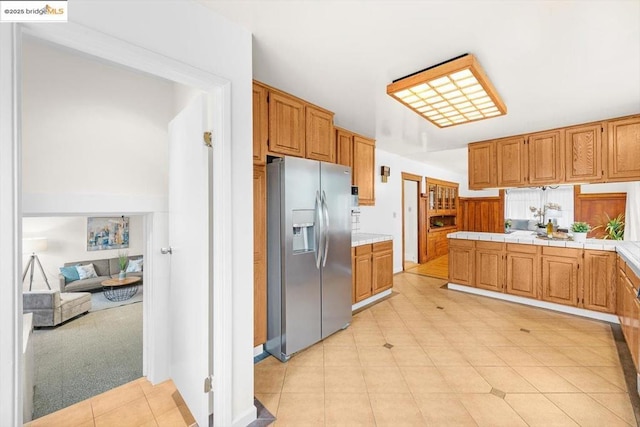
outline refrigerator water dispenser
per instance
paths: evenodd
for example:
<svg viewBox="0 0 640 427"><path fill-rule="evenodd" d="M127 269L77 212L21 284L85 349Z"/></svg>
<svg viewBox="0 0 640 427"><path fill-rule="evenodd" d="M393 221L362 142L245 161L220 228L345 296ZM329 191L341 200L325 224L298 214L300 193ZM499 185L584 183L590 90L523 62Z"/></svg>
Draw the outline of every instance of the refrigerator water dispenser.
<svg viewBox="0 0 640 427"><path fill-rule="evenodd" d="M293 232L292 245L292 250L294 254L312 252L315 250L315 231L314 210L293 210L292 221Z"/></svg>

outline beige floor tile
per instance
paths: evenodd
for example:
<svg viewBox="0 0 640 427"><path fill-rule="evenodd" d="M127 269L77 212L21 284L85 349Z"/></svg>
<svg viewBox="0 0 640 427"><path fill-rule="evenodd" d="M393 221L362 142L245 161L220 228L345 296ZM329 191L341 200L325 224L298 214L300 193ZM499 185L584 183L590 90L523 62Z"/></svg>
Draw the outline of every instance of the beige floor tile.
<svg viewBox="0 0 640 427"><path fill-rule="evenodd" d="M363 367L374 366L396 366L396 362L390 349L389 349L381 345L377 346L359 346L357 351L360 359L360 363Z"/></svg>
<svg viewBox="0 0 640 427"><path fill-rule="evenodd" d="M504 399L524 420L530 427L579 427L576 423L553 403L547 399L544 395L536 393L537 394L507 394Z"/></svg>
<svg viewBox="0 0 640 427"><path fill-rule="evenodd" d="M158 417L166 412L177 408L186 404L180 394L176 389L172 381L170 382L164 383L160 386L155 387L146 397L149 405L155 417Z"/></svg>
<svg viewBox="0 0 640 427"><path fill-rule="evenodd" d="M367 393L335 393L327 392L325 395L325 426L342 426L347 427L354 426L376 426L375 421L369 398Z"/></svg>
<svg viewBox="0 0 640 427"><path fill-rule="evenodd" d="M475 367L478 372L492 387L497 389L506 393L538 393L537 389L527 381L511 367L484 367Z"/></svg>
<svg viewBox="0 0 640 427"><path fill-rule="evenodd" d="M324 375L325 377L325 393L367 393L367 388L364 379L362 368L358 367L325 367Z"/></svg>
<svg viewBox="0 0 640 427"><path fill-rule="evenodd" d="M352 328L347 328L349 329L339 331L330 336L321 342L323 343L319 344L326 347L328 346L339 346L344 347L346 346L351 347L355 346L355 342Z"/></svg>
<svg viewBox="0 0 640 427"><path fill-rule="evenodd" d="M459 393L487 393L491 391L492 386L472 367L438 367L438 369L447 382L450 384L453 390Z"/></svg>
<svg viewBox="0 0 640 427"><path fill-rule="evenodd" d="M475 339L480 343L486 346L492 347L503 346L512 346L515 344L509 340L501 334L497 332L487 332L485 333L481 332L475 334Z"/></svg>
<svg viewBox="0 0 640 427"><path fill-rule="evenodd" d="M146 398L143 396L139 398L95 417L95 427L111 427L115 426L122 427L136 427L154 421L154 416L148 403Z"/></svg>
<svg viewBox="0 0 640 427"><path fill-rule="evenodd" d="M414 394L414 398L428 426L448 426L470 427L477 426L477 424L468 412L456 394L431 394Z"/></svg>
<svg viewBox="0 0 640 427"><path fill-rule="evenodd" d="M609 427L628 426L628 424L588 395L583 393L552 393L544 395L581 426L586 427L598 427L605 426Z"/></svg>
<svg viewBox="0 0 640 427"><path fill-rule="evenodd" d="M256 393L255 396L271 414L275 416L277 413L280 397L280 393Z"/></svg>
<svg viewBox="0 0 640 427"><path fill-rule="evenodd" d="M101 394L94 397L90 400L93 412L93 416L97 417L123 405L136 400L145 395L139 383L135 382L130 382Z"/></svg>
<svg viewBox="0 0 640 427"><path fill-rule="evenodd" d="M435 366L470 366L459 350L452 347L433 347L423 346L423 348Z"/></svg>
<svg viewBox="0 0 640 427"><path fill-rule="evenodd" d="M535 358L520 347L493 347L492 349L496 354L499 357L506 362L508 366L542 366L542 363Z"/></svg>
<svg viewBox="0 0 640 427"><path fill-rule="evenodd" d="M581 391L557 373L546 367L513 367L519 374L539 391L543 393L567 393L577 392Z"/></svg>
<svg viewBox="0 0 640 427"><path fill-rule="evenodd" d="M610 359L599 355L590 351L589 347L558 347L559 350L582 366L619 366L619 361Z"/></svg>
<svg viewBox="0 0 640 427"><path fill-rule="evenodd" d="M281 393L287 365L279 362L277 366L271 364L263 366L259 364L254 366L254 393Z"/></svg>
<svg viewBox="0 0 640 427"><path fill-rule="evenodd" d="M357 350L355 346L326 346L324 349L324 359L325 367L332 366L353 366L360 367L360 361Z"/></svg>
<svg viewBox="0 0 640 427"><path fill-rule="evenodd" d="M426 423L420 411L411 394L370 394L370 399L375 419L376 426L381 427L387 426L391 427L402 426L425 426Z"/></svg>
<svg viewBox="0 0 640 427"><path fill-rule="evenodd" d="M448 393L453 392L451 385L447 382L440 372L436 367L402 367L401 370L403 376L410 390L413 394L440 393Z"/></svg>
<svg viewBox="0 0 640 427"><path fill-rule="evenodd" d="M475 338L473 333L464 330L459 326L454 333L450 331L444 334L448 342L457 347L460 346L472 346L480 344Z"/></svg>
<svg viewBox="0 0 640 427"><path fill-rule="evenodd" d="M456 348L471 366L506 366L506 362L501 359L491 350L487 347L480 345L481 346L465 347Z"/></svg>
<svg viewBox="0 0 640 427"><path fill-rule="evenodd" d="M432 362L424 351L421 346L404 346L402 347L394 347L390 349L393 356L398 366L434 366Z"/></svg>
<svg viewBox="0 0 640 427"><path fill-rule="evenodd" d="M616 415L631 425L635 425L636 421L629 395L626 393L589 393L589 396L608 409Z"/></svg>
<svg viewBox="0 0 640 427"><path fill-rule="evenodd" d="M354 331L353 335L354 335L355 342L357 347L366 346L381 346L385 344L386 340L382 332L370 331Z"/></svg>
<svg viewBox="0 0 640 427"><path fill-rule="evenodd" d="M515 332L507 332L503 333L504 336L516 345L522 347L538 347L545 344L534 336L529 333L521 331L517 331Z"/></svg>
<svg viewBox="0 0 640 427"><path fill-rule="evenodd" d="M592 372L589 368L583 367L553 367L552 370L560 375L584 392L599 392L616 393L625 392L626 388L622 389L598 375Z"/></svg>
<svg viewBox="0 0 640 427"><path fill-rule="evenodd" d="M324 347L322 342L320 342L311 347L300 352L295 354L288 362L289 367L298 366L311 366L309 367L318 366L324 366Z"/></svg>
<svg viewBox="0 0 640 427"><path fill-rule="evenodd" d="M324 392L324 366L289 366L286 371L282 391L284 393L307 393Z"/></svg>
<svg viewBox="0 0 640 427"><path fill-rule="evenodd" d="M615 366L617 367L589 367L590 370L596 374L609 381L621 389L626 390L626 382L621 367Z"/></svg>
<svg viewBox="0 0 640 427"><path fill-rule="evenodd" d="M363 370L366 386L369 393L409 393L409 389L399 368L395 367L365 367Z"/></svg>
<svg viewBox="0 0 640 427"><path fill-rule="evenodd" d="M570 358L560 351L552 347L546 346L539 346L537 347L523 347L523 350L531 354L534 358L538 360L545 366L581 366L576 361Z"/></svg>
<svg viewBox="0 0 640 427"><path fill-rule="evenodd" d="M33 427L40 427L57 426L70 425L74 426L89 422L93 423L93 413L90 401L83 401L65 408L61 410L34 420L26 424L26 426Z"/></svg>
<svg viewBox="0 0 640 427"><path fill-rule="evenodd" d="M186 427L191 426L195 424L195 420L186 405L182 405L167 412L156 418L156 422L158 427Z"/></svg>
<svg viewBox="0 0 640 427"><path fill-rule="evenodd" d="M420 346L427 346L438 347L436 346L449 347L451 343L446 339L444 335L436 331L433 330L429 331L419 331L413 332L414 337Z"/></svg>
<svg viewBox="0 0 640 427"><path fill-rule="evenodd" d="M406 329L400 330L395 330L388 332L383 332L387 343L394 345L396 347L415 346L419 346L418 342L414 338L412 334Z"/></svg>
<svg viewBox="0 0 640 427"><path fill-rule="evenodd" d="M277 419L276 426L323 426L325 421L324 414L324 392L319 393L282 393L279 404L278 411L276 415Z"/></svg>
<svg viewBox="0 0 640 427"><path fill-rule="evenodd" d="M520 426L525 427L527 425L519 415L502 399L491 394L466 394L461 396L460 400L474 420L480 427L515 427Z"/></svg>

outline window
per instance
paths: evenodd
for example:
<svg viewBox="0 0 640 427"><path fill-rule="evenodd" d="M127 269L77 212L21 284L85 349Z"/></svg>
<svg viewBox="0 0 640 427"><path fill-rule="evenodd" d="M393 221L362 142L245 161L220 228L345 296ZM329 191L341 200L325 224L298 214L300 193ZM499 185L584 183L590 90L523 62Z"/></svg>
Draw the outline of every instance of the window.
<svg viewBox="0 0 640 427"><path fill-rule="evenodd" d="M505 218L515 220L535 220L538 222L546 223L549 219L555 220L560 228L568 228L573 221L574 215L574 201L573 186L560 186L556 188L545 187L544 188L529 188L507 189L505 197ZM557 212L544 207L550 204L555 204L560 205L561 209L557 213L559 217L552 217ZM531 211L530 207L534 207L538 211L543 212L543 216L536 216L536 212Z"/></svg>

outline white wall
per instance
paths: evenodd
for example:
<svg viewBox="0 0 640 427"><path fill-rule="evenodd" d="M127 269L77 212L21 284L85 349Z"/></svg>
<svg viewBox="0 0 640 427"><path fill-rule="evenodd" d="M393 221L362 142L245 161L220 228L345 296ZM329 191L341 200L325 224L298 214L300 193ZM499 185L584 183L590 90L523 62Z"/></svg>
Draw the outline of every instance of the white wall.
<svg viewBox="0 0 640 427"><path fill-rule="evenodd" d="M52 289L57 289L59 269L66 262L113 258L117 257L119 251L127 251L129 255L141 255L144 249L143 234L143 217L138 215L129 216L129 248L125 249L102 250L96 251L87 251L87 217L83 216L53 217L32 217L23 219L23 237L47 237L48 250L37 254ZM46 285L37 266L34 271L33 290L46 289ZM29 274L22 285L24 290L28 290L29 280ZM23 260L25 267L29 260L29 254L23 254Z"/></svg>

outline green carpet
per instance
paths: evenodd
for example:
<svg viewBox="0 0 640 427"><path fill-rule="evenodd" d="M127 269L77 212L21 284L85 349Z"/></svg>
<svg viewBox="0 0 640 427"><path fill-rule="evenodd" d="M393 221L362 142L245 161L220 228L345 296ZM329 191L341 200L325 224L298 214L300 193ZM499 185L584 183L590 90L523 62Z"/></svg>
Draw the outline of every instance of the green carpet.
<svg viewBox="0 0 640 427"><path fill-rule="evenodd" d="M127 305L88 313L55 328L34 330L33 335L35 373L34 408L34 419L56 411L141 377L142 373L142 303L135 303Z"/></svg>

